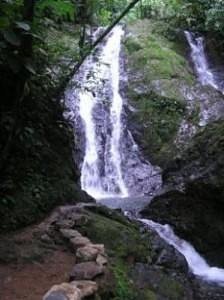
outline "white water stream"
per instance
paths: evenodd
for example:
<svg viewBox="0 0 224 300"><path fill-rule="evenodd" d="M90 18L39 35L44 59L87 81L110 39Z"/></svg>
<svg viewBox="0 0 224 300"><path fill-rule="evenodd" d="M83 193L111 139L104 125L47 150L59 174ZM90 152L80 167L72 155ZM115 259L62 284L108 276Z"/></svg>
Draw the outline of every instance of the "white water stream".
<svg viewBox="0 0 224 300"><path fill-rule="evenodd" d="M173 246L177 250L184 256L187 262L192 273L202 278L207 281L215 282L224 287L224 269L219 268L215 267L210 267L207 263L204 258L201 257L191 244L177 237L169 225L162 225L153 221L145 219L139 219L142 223L154 229L159 235L163 239L169 244Z"/></svg>
<svg viewBox="0 0 224 300"><path fill-rule="evenodd" d="M120 43L123 32L122 28L118 26L114 30L99 56L99 63L94 65L89 62L92 67L92 71L94 74L94 84L101 86L103 81L109 76L111 79L112 92L111 96L112 98L111 102L110 115L112 130L112 134L109 142L109 151L105 153L107 155L106 159L108 163L105 166L105 176L107 179L107 186L101 181L99 166L98 162L99 158L98 152L99 150L98 140L96 136L95 124L93 115L93 111L99 99L97 99L96 94L92 93L91 87L88 80L85 83L85 89L81 91L78 96L80 100L80 116L85 124L86 146L85 154L81 172L81 183L82 189L86 191L95 198L110 197L114 196L118 194L121 197L128 197L128 190L125 185L122 174L121 165L120 150L121 126L122 100L119 93L119 65Z"/></svg>
<svg viewBox="0 0 224 300"><path fill-rule="evenodd" d="M117 26L112 32L103 46L98 52L98 60L93 56L89 57L84 64L80 72L80 76L73 79L74 82L79 81L81 87L77 89L77 86L69 87L66 93L66 104L69 111L65 114L67 118L74 123L74 130L78 136L84 140L84 153L81 168L81 183L82 189L97 199L108 198L114 198L122 200L122 197L132 196L133 197L144 195L160 187L161 183L160 175L155 175L158 171L149 163L143 160L130 132L126 129L125 118L123 107L124 103L120 91L120 56L121 42L123 31L121 27ZM211 267L205 261L190 244L178 238L167 224L164 226L153 222L149 220L140 220L145 224L153 229L168 243L174 246L178 251L184 255L192 272L196 275L200 276L206 280L220 283L224 283L224 270ZM203 84L209 84L217 88L214 81L212 74L209 70L205 57L201 54L202 46L202 40L193 40L190 34L186 31L186 35L192 48L192 57L197 61L196 68L199 76ZM147 187L146 193L142 190Z"/></svg>
<svg viewBox="0 0 224 300"><path fill-rule="evenodd" d="M204 44L204 38L200 36L201 37L195 37L195 34L188 31L185 31L185 35L191 49L191 58L194 64L195 69L199 79L202 85L209 85L218 90L220 90L219 84L218 83L214 75L209 66L208 59L207 60Z"/></svg>

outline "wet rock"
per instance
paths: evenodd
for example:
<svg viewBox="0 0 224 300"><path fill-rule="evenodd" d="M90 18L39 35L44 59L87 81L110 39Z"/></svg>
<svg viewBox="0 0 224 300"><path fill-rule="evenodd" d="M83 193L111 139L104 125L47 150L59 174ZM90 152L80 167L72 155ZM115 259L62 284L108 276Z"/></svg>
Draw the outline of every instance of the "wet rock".
<svg viewBox="0 0 224 300"><path fill-rule="evenodd" d="M80 263L75 265L70 275L70 279L71 281L78 280L91 280L100 275L104 273L104 268L96 263L97 262L83 262L85 263Z"/></svg>
<svg viewBox="0 0 224 300"><path fill-rule="evenodd" d="M177 271L184 272L186 275L188 272L188 267L187 262L183 255L182 255L172 246L168 244L156 233L150 230L151 234L151 242L153 254L152 257L152 263L155 265L169 269L175 270Z"/></svg>
<svg viewBox="0 0 224 300"><path fill-rule="evenodd" d="M149 288L153 290L156 294L156 299L169 300L195 300L190 282L188 282L183 274L178 274L178 275L173 272L169 271L169 274L161 268L149 266L148 265L137 263L132 271L132 276L134 281L138 288L143 289Z"/></svg>
<svg viewBox="0 0 224 300"><path fill-rule="evenodd" d="M81 298L88 297L92 296L93 295L97 292L98 288L98 286L96 282L92 281L85 280L81 280L79 281L75 281L71 282L71 285L77 287L81 292Z"/></svg>
<svg viewBox="0 0 224 300"><path fill-rule="evenodd" d="M61 283L63 284L53 286L47 293L43 298L43 300L81 300L81 292L76 286L69 283Z"/></svg>
<svg viewBox="0 0 224 300"><path fill-rule="evenodd" d="M201 185L202 190L200 192L200 183L195 181L195 185L191 184L185 192L174 191L170 191L159 196L154 199L149 206L142 211L143 216L161 224L167 224L171 225L178 236L190 242L202 256L204 256L210 265L222 267L224 266L224 255L223 251L224 247L224 219L223 206L218 198L220 194L217 189L209 196L209 185Z"/></svg>

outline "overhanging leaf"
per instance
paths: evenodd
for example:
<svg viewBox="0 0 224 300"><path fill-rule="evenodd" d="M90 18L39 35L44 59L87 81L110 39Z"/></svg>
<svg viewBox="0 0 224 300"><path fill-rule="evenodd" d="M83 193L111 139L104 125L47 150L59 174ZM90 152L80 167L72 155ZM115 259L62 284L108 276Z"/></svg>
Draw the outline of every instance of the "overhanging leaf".
<svg viewBox="0 0 224 300"><path fill-rule="evenodd" d="M20 60L16 57L12 55L10 55L6 57L7 61L8 64L10 68L16 75L17 72L18 74L21 69L22 65Z"/></svg>
<svg viewBox="0 0 224 300"><path fill-rule="evenodd" d="M6 41L10 44L14 46L20 47L19 46L21 45L21 41L19 36L15 34L12 30L4 30L3 32L3 36Z"/></svg>
<svg viewBox="0 0 224 300"><path fill-rule="evenodd" d="M20 29L21 29L25 31L30 31L31 28L29 24L24 22L15 22L16 26Z"/></svg>
<svg viewBox="0 0 224 300"><path fill-rule="evenodd" d="M24 67L25 65L25 67L31 74L35 75L36 73L36 72L33 66L30 62L25 62Z"/></svg>
<svg viewBox="0 0 224 300"><path fill-rule="evenodd" d="M38 50L41 54L47 57L48 55L46 51L42 48L39 47Z"/></svg>

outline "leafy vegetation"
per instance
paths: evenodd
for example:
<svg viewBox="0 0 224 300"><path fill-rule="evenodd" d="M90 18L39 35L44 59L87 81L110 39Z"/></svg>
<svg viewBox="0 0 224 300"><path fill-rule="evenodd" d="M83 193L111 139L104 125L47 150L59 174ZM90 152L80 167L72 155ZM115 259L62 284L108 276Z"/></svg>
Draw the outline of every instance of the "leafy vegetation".
<svg viewBox="0 0 224 300"><path fill-rule="evenodd" d="M191 1L183 0L143 0L140 5L137 9L137 15L142 18L149 18L164 19L169 20L169 23L176 27L184 27L190 28L193 30L197 30L211 32L223 36L224 22L224 7L222 1L218 0L189 0Z"/></svg>

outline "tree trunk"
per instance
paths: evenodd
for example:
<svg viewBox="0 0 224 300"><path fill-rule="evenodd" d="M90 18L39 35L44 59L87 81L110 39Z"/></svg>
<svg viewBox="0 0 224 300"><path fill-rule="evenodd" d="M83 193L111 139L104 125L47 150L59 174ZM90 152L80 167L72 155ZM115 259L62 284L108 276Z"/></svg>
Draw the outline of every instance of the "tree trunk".
<svg viewBox="0 0 224 300"><path fill-rule="evenodd" d="M23 9L23 18L24 22L32 23L34 16L34 14L35 0L24 0ZM23 38L21 46L21 51L23 55L27 57L31 57L32 55L32 44L33 42L32 35L27 35L23 37Z"/></svg>

